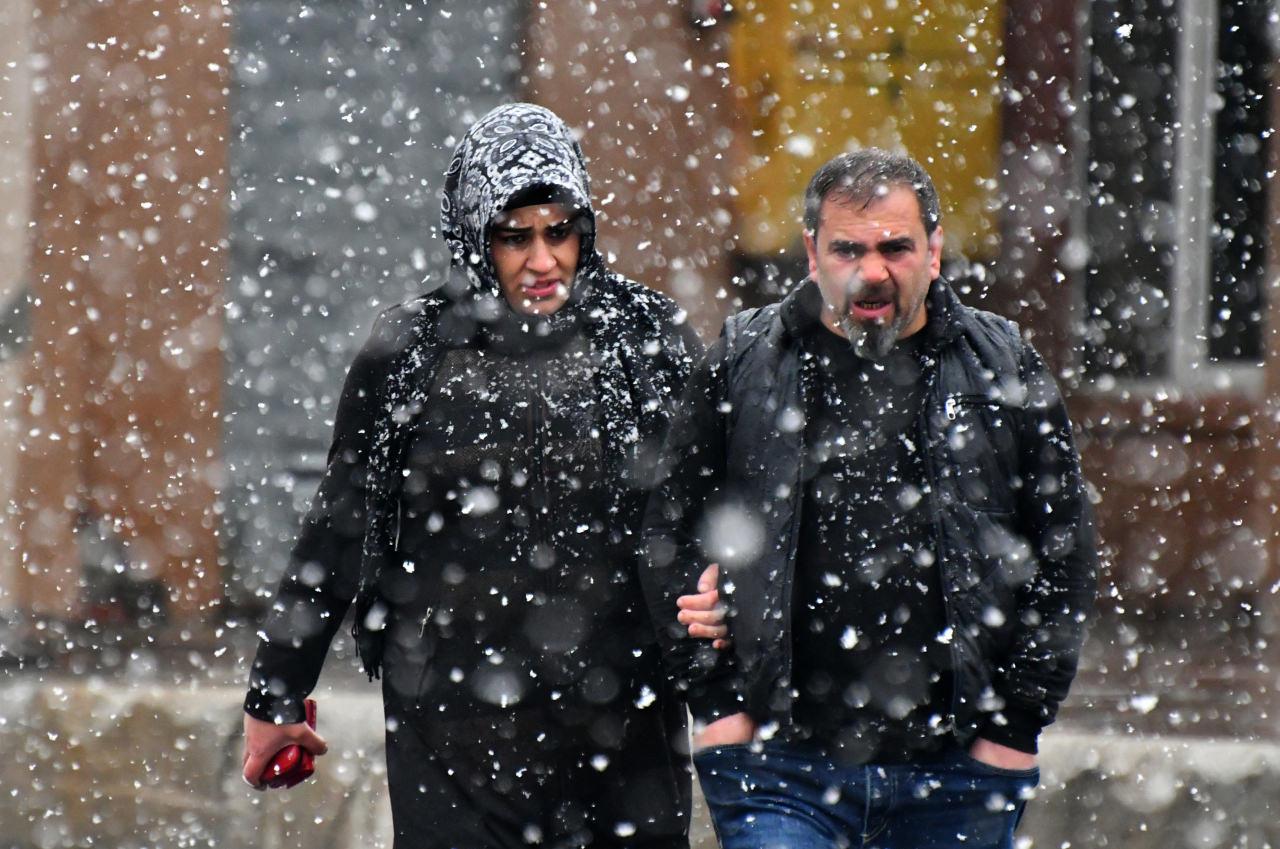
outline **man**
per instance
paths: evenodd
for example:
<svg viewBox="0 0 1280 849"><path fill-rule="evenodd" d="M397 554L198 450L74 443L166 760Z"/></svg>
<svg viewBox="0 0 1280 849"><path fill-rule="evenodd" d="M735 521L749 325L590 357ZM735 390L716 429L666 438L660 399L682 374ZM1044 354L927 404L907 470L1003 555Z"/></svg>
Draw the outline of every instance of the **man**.
<svg viewBox="0 0 1280 849"><path fill-rule="evenodd" d="M810 276L780 303L734 316L691 379L669 436L669 474L651 498L646 523L651 562L643 578L669 671L686 693L699 726L694 762L725 849L771 846L1008 847L1027 798L1038 782L1037 740L1068 691L1095 591L1095 545L1091 517L1065 407L1043 361L1009 321L962 305L939 273L943 241L936 190L923 167L906 157L874 149L836 157L817 172L805 193L805 227ZM716 653L703 638L724 636L711 585L695 583L704 565L719 562L730 612L730 649Z"/></svg>
<svg viewBox="0 0 1280 849"><path fill-rule="evenodd" d="M396 849L512 849L529 846L687 849L690 793L684 708L666 686L637 575L644 508L677 387L683 385L701 347L674 302L614 272L595 246L596 228L584 158L571 128L549 110L530 104L509 104L480 117L459 143L445 181L441 230L454 262L445 286L384 313L349 373L338 407L330 462L263 630L245 696L244 779L255 786L272 753L290 742L322 755L325 742L301 722L304 698L314 688L332 638L352 606L359 654L371 678L382 673L389 789Z"/></svg>

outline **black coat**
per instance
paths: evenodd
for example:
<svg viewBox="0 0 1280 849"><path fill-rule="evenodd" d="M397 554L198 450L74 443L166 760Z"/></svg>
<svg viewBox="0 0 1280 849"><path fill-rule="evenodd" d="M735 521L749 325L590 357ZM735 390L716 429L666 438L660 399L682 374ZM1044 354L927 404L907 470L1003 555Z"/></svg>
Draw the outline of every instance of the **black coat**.
<svg viewBox="0 0 1280 849"><path fill-rule="evenodd" d="M927 301L925 392L914 435L924 447L929 503L950 637L954 690L949 720L960 743L981 732L998 741L1003 718L1032 724L1037 729L1051 722L1071 683L1095 593L1096 549L1092 519L1065 408L1048 368L1011 322L961 304L945 281L936 280ZM791 613L801 508L806 480L803 421L813 406L800 332L799 286L783 302L733 316L691 380L669 437L669 475L652 497L645 525L651 560L642 577L670 673L688 692L694 715L706 721L744 709L760 722L790 723ZM731 604L732 651L716 654L674 620L674 597L691 591L708 560L724 560L722 580ZM760 544L735 552L706 550L717 544L707 519L752 527Z"/></svg>
<svg viewBox="0 0 1280 849"><path fill-rule="evenodd" d="M559 813L570 802L604 846L616 841L687 847L690 778L683 758L684 708L666 688L636 575L643 548L640 525L672 407L701 347L673 301L612 272L598 251L585 162L572 130L550 111L532 104L511 104L489 112L467 131L446 174L440 229L453 260L443 288L382 314L349 372L341 395L326 470L266 623L250 676L245 711L261 719L296 723L347 608L354 606L353 634L369 677L382 674L388 722L388 770L397 846L525 845L524 825L538 826L554 844ZM528 452L513 451L513 439L544 453L528 488L509 475L504 516L529 516L546 509L563 525L542 524L557 566L536 580L509 562L529 539L466 542L466 514L447 516L451 564L421 536L401 547L402 523L442 521L413 511L431 500L418 488L437 460L485 469ZM572 209L581 242L569 303L544 320L518 316L506 302L490 250L490 226L500 212L536 198ZM514 652L500 657L536 695L509 708L508 689L434 687L432 681L451 680L449 652L474 668L476 631L450 630L436 606L475 623L488 611L442 586L465 565L491 588L518 594L521 611L485 633ZM573 338L562 354L575 364L524 361L519 369L476 368L478 346L539 328ZM577 654L561 647L555 601L591 610L588 644ZM588 497L545 484L547 446L555 443L566 475L595 461ZM512 375L539 365L565 378L556 400L573 415L539 417L540 402L554 394ZM432 390L450 376L488 381L495 391L469 410L471 395ZM477 434L470 446L455 440L476 417L507 421L500 444ZM582 441L546 438L587 425L597 423ZM634 826L634 840L613 833L624 820ZM559 547L580 521L587 531ZM486 629L503 616L484 616ZM505 640L523 629L525 640Z"/></svg>
<svg viewBox="0 0 1280 849"><path fill-rule="evenodd" d="M245 710L262 720L302 721L302 699L314 688L329 645L352 602L362 593L369 599L353 625L369 675L382 671L384 626L393 612L380 589L386 564L397 562L396 525L407 443L430 390L445 346L465 343L455 335L468 304L435 293L385 311L349 371L339 403L326 472L306 518L268 619L252 670ZM600 499L600 520L609 527L614 567L634 573L640 558L640 521L677 389L683 384L701 347L671 299L613 275L589 294L582 308L584 331L598 358L596 404L600 409L608 484Z"/></svg>

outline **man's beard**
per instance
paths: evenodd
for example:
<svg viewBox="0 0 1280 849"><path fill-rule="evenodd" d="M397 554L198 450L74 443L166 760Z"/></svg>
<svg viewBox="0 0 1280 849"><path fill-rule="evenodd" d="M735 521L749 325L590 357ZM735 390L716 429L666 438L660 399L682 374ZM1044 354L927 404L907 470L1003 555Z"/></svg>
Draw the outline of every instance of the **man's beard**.
<svg viewBox="0 0 1280 849"><path fill-rule="evenodd" d="M886 290L870 291L866 288L857 285L848 287L845 302L839 312L839 324L854 354L861 358L875 361L884 358L894 346L901 332L916 310L906 309L899 298L900 291L895 287ZM858 320L851 316L849 307L856 300L870 299L872 295L877 300L886 300L893 304L893 318L888 322L866 321Z"/></svg>
<svg viewBox="0 0 1280 849"><path fill-rule="evenodd" d="M896 314L892 321L884 323L858 321L850 316L846 307L839 321L841 327L854 354L861 358L869 360L880 360L888 354L896 342L903 323L901 316Z"/></svg>

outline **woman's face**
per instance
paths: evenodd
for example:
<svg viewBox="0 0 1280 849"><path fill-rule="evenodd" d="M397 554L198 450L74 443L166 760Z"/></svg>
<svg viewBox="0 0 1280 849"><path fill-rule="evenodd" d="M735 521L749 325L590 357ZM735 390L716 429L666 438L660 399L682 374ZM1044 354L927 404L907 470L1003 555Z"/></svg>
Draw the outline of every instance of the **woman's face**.
<svg viewBox="0 0 1280 849"><path fill-rule="evenodd" d="M574 226L575 214L563 204L550 203L517 208L500 213L490 226L490 251L503 295L516 312L532 315L547 315L555 312L566 303L576 274L582 237Z"/></svg>

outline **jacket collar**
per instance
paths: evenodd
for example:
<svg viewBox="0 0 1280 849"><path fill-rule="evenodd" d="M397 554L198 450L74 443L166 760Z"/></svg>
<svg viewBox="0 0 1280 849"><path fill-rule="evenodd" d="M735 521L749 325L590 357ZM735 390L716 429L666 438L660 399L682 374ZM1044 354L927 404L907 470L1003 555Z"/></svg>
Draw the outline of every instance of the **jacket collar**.
<svg viewBox="0 0 1280 849"><path fill-rule="evenodd" d="M952 342L960 335L961 329L960 319L963 306L954 290L946 280L940 277L932 281L926 301L928 320L924 331L927 335L928 348L935 349L940 348Z"/></svg>

